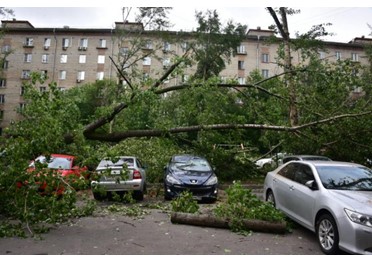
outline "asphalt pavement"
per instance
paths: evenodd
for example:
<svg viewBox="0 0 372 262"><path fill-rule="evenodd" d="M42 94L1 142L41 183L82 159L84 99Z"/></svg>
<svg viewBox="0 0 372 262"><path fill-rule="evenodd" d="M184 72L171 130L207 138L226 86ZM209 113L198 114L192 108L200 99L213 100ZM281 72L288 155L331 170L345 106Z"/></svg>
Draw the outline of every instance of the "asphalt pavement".
<svg viewBox="0 0 372 262"><path fill-rule="evenodd" d="M65 223L56 226L39 238L0 238L0 255L319 255L323 254L317 244L315 234L297 225L291 233L277 234L254 232L248 235L242 235L227 229L195 226L183 224L173 224L170 219L170 212L159 209L145 207L147 213L140 218L128 216L113 212L98 212L88 217L77 218ZM210 208L210 204L202 204L202 207ZM110 203L103 202L98 205L109 205Z"/></svg>

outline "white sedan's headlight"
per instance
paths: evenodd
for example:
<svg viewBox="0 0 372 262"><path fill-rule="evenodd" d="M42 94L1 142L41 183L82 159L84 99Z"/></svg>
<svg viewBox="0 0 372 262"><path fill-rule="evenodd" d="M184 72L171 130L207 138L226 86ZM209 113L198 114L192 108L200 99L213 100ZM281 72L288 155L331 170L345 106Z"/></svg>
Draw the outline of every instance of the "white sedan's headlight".
<svg viewBox="0 0 372 262"><path fill-rule="evenodd" d="M350 220L354 222L365 226L372 227L372 216L367 215L363 214L353 211L346 209L345 210L345 211Z"/></svg>
<svg viewBox="0 0 372 262"><path fill-rule="evenodd" d="M205 184L206 185L212 185L217 184L218 180L216 176L214 175L212 175L207 181Z"/></svg>
<svg viewBox="0 0 372 262"><path fill-rule="evenodd" d="M177 185L181 184L181 182L172 176L171 175L167 175L166 177L166 181L171 184L179 184Z"/></svg>

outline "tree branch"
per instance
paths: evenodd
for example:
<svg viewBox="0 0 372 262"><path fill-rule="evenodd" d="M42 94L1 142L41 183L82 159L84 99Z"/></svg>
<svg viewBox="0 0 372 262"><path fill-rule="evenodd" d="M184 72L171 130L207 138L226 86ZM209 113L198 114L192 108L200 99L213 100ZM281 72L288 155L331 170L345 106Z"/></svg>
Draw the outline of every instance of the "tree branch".
<svg viewBox="0 0 372 262"><path fill-rule="evenodd" d="M107 134L97 134L89 133L85 135L87 139L104 141L111 142L118 142L125 139L133 137L153 137L168 136L169 134L173 134L189 132L196 132L208 130L209 131L213 130L250 129L270 130L274 131L287 132L294 132L298 130L338 120L343 118L356 117L365 115L372 114L372 111L355 114L346 114L340 115L317 121L308 123L298 126L291 127L285 126L277 126L261 124L224 124L202 125L191 126L183 127L179 127L162 130L158 129L144 130L130 130L123 132L119 132Z"/></svg>

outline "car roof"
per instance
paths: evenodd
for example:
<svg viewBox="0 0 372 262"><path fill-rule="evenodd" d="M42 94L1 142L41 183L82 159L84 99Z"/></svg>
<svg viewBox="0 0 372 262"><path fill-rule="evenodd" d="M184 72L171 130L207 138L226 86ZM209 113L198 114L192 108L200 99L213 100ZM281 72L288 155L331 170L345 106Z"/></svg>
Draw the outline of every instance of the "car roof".
<svg viewBox="0 0 372 262"><path fill-rule="evenodd" d="M319 158L330 159L329 157L318 155L288 155L284 157L284 159L286 158L290 158L294 157L303 159L310 158Z"/></svg>
<svg viewBox="0 0 372 262"><path fill-rule="evenodd" d="M363 167L363 165L356 163L351 162L337 161L301 161L302 163L306 163L316 166L314 167L327 166L350 166L359 167Z"/></svg>

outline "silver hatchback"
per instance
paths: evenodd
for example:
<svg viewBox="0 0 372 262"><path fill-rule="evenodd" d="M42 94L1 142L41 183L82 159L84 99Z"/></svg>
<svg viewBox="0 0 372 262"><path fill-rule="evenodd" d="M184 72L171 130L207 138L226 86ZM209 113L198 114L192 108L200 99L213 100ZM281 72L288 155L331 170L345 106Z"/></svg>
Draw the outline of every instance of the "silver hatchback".
<svg viewBox="0 0 372 262"><path fill-rule="evenodd" d="M92 179L91 184L93 194L96 199L102 199L105 195L114 193L121 194L132 191L133 195L133 198L137 200L143 200L146 189L146 171L144 166L138 158L133 156L121 156L114 159L108 159L108 158L101 160L96 169L95 179Z"/></svg>
<svg viewBox="0 0 372 262"><path fill-rule="evenodd" d="M265 200L273 203L275 207L283 212L294 221L316 233L321 250L326 254L336 254L340 249L349 253L362 254L372 254L372 170L359 164L334 161L291 161L266 174L264 185L264 192Z"/></svg>

